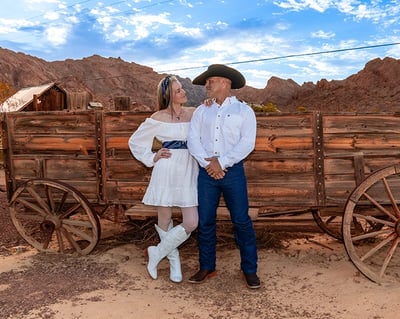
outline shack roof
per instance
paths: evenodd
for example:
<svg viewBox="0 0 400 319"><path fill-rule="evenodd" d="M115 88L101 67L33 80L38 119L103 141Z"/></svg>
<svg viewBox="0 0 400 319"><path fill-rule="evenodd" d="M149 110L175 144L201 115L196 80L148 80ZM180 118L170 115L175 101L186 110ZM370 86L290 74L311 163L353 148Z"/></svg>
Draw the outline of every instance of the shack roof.
<svg viewBox="0 0 400 319"><path fill-rule="evenodd" d="M55 83L49 83L43 85L32 87L23 88L17 92L12 96L5 101L0 105L0 112L13 112L22 110L26 106L33 101L34 95L40 96L55 85Z"/></svg>

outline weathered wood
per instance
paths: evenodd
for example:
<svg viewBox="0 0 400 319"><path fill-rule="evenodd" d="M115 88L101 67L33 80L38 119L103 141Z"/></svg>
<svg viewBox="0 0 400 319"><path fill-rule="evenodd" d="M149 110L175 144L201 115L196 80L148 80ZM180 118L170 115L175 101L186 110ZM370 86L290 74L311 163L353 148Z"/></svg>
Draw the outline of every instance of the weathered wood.
<svg viewBox="0 0 400 319"><path fill-rule="evenodd" d="M119 97L115 97L114 100L115 110L126 111L130 110L131 102L130 97L124 96L117 96Z"/></svg>
<svg viewBox="0 0 400 319"><path fill-rule="evenodd" d="M135 219L145 219L151 217L157 217L157 207L141 204L137 204L125 210L125 214ZM220 206L217 210L217 220L230 220L230 216L229 211L226 207ZM258 208L250 208L249 211L250 218L253 220L256 220L258 216ZM172 210L173 212L173 218L182 218L182 213L180 209L174 206Z"/></svg>
<svg viewBox="0 0 400 319"><path fill-rule="evenodd" d="M311 207L342 207L353 188L370 174L380 168L400 161L400 117L390 114L378 115L300 113L296 114L257 114L257 136L255 149L244 162L248 180L249 200L252 207L277 212L282 206L294 209L307 209ZM82 192L92 203L100 203L134 205L140 203L150 178L151 169L134 159L128 148L128 138L150 114L126 111L110 112L99 110L84 111L28 112L3 114L6 171L7 189L10 194L25 180L33 178L52 178L72 185Z"/></svg>

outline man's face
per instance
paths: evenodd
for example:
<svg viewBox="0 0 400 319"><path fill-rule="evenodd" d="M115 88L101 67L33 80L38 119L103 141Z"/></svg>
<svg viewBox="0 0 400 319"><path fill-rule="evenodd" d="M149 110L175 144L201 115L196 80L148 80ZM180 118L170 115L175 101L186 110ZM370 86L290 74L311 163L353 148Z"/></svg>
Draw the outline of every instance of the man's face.
<svg viewBox="0 0 400 319"><path fill-rule="evenodd" d="M211 77L206 79L205 87L207 92L207 97L216 97L221 90L225 88L226 83L228 80L222 77Z"/></svg>

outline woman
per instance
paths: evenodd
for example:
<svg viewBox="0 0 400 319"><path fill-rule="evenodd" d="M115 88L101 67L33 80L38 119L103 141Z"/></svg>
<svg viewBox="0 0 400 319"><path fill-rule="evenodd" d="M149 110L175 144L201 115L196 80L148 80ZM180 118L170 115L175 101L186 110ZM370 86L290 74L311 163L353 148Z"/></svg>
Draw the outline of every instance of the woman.
<svg viewBox="0 0 400 319"><path fill-rule="evenodd" d="M191 232L195 230L198 224L197 201L197 186L198 164L188 152L186 143L189 125L195 107L183 107L187 100L186 93L176 77L168 75L160 81L157 90L159 109L142 123L129 139L129 147L134 157L149 167L153 167L150 182L143 198L143 204L157 206L158 216L158 222L155 226L161 241L157 246L151 246L147 248L148 261L147 268L149 274L153 279L157 279L157 265L166 255L170 263L170 280L174 282L182 282L182 275L178 247L189 238ZM182 214L182 223L173 228L172 213L172 207L180 207ZM162 142L162 148L154 153L152 149L154 137Z"/></svg>

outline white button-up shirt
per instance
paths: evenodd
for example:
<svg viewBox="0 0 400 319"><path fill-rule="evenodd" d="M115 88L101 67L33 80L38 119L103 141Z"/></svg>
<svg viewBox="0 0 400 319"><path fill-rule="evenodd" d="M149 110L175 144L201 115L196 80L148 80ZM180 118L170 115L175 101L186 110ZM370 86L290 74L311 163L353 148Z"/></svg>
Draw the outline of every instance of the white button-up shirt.
<svg viewBox="0 0 400 319"><path fill-rule="evenodd" d="M254 112L248 104L239 101L236 97L232 96L225 99L222 106L214 102L211 106L200 105L195 111L191 120L188 138L188 147L189 151L195 158L201 167L205 167L210 163L204 158L214 157L218 157L219 162L223 169L228 168L246 158L253 150L255 146L256 134L256 117Z"/></svg>

